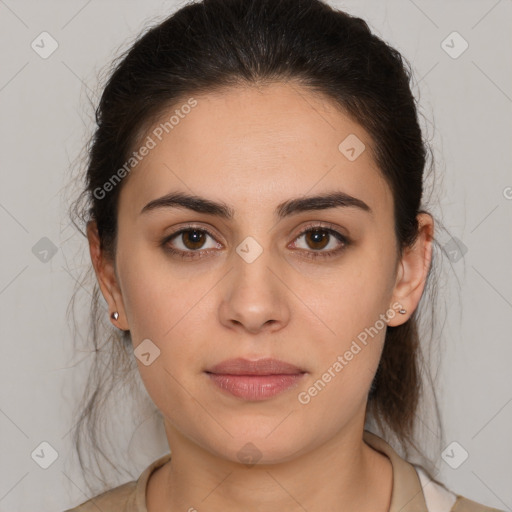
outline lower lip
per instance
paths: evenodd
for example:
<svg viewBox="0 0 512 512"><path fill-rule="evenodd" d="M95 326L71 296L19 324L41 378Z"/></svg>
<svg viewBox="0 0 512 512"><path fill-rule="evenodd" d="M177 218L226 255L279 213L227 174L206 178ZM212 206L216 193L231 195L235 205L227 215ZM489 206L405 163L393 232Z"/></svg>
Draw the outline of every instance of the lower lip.
<svg viewBox="0 0 512 512"><path fill-rule="evenodd" d="M296 374L262 375L240 375L220 374L206 373L210 378L218 387L234 396L247 400L264 400L290 389L296 386L305 374L304 373Z"/></svg>

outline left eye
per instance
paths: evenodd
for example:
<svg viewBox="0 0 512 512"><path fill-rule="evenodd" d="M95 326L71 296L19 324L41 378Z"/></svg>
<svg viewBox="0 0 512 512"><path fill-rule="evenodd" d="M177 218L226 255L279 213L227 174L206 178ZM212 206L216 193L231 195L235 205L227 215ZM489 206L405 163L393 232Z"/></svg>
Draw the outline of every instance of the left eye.
<svg viewBox="0 0 512 512"><path fill-rule="evenodd" d="M336 231L327 228L319 227L310 228L302 232L295 240L298 240L303 238L307 246L299 247L298 248L306 250L312 250L315 252L320 252L331 253L336 251L341 246L346 245L347 241L345 237ZM327 248L327 250L322 250Z"/></svg>

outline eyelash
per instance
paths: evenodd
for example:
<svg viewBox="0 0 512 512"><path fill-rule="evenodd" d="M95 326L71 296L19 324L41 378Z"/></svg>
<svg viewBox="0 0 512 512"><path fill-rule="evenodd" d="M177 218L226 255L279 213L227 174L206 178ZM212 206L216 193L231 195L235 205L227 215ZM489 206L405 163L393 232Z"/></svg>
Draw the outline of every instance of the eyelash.
<svg viewBox="0 0 512 512"><path fill-rule="evenodd" d="M299 249L299 251L306 252L305 257L313 259L322 258L328 258L333 257L344 250L349 246L351 242L348 237L340 233L328 225L322 224L316 224L307 226L295 237L294 241L309 232L317 230L325 232L333 236L342 243L342 246L336 249L328 251L308 251L304 249ZM191 231L196 231L205 233L215 240L215 236L207 229L190 225L173 233L164 239L161 244L165 251L182 259L194 259L198 253L198 258L205 257L210 251L214 251L217 249L201 250L193 250L183 251L172 248L169 244L170 241L182 234Z"/></svg>

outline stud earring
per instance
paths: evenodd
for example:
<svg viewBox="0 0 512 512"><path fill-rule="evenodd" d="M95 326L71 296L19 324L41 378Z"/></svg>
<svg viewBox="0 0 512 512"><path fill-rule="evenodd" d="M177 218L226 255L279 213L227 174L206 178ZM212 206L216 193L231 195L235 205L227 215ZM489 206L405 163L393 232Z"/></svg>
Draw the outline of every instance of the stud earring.
<svg viewBox="0 0 512 512"><path fill-rule="evenodd" d="M399 313L402 314L406 314L406 310L402 308L402 309L399 310Z"/></svg>
<svg viewBox="0 0 512 512"><path fill-rule="evenodd" d="M118 320L119 316L119 314L116 310L116 312L112 313L111 318L114 320Z"/></svg>

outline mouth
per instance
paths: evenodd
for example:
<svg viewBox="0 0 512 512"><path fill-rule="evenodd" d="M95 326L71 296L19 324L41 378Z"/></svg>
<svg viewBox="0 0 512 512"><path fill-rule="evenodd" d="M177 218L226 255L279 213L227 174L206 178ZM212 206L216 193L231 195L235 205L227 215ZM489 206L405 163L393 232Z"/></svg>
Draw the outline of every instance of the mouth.
<svg viewBox="0 0 512 512"><path fill-rule="evenodd" d="M253 361L241 358L224 361L205 371L211 382L215 384L222 392L248 401L258 401L267 399L296 387L306 374L305 370L286 362L270 358Z"/></svg>
<svg viewBox="0 0 512 512"><path fill-rule="evenodd" d="M232 359L226 360L206 370L207 373L216 374L243 375L291 375L304 373L306 371L294 365L280 360L268 358L251 361L243 358Z"/></svg>

